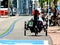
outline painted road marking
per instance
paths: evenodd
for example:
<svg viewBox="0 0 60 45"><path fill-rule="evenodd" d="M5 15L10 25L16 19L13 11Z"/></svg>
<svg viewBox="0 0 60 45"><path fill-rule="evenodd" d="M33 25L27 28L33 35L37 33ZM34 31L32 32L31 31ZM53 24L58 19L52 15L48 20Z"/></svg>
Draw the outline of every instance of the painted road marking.
<svg viewBox="0 0 60 45"><path fill-rule="evenodd" d="M7 45L5 44L10 45L49 45L48 42L48 40L0 40L0 45L5 45L3 44Z"/></svg>
<svg viewBox="0 0 60 45"><path fill-rule="evenodd" d="M19 18L21 19L16 19L9 27L4 33L0 34L0 38L2 38L6 36L12 32L17 21L18 21L23 18Z"/></svg>
<svg viewBox="0 0 60 45"><path fill-rule="evenodd" d="M0 33L0 38L2 38L6 36L12 32L16 23L16 22L20 20L20 21L25 18L18 18L20 19L16 19L9 27L6 31L1 34Z"/></svg>

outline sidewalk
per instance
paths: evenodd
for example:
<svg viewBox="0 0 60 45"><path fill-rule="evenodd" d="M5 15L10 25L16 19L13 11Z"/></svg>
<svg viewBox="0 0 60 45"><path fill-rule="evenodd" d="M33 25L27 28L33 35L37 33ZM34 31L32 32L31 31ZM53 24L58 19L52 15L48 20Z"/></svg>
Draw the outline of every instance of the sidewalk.
<svg viewBox="0 0 60 45"><path fill-rule="evenodd" d="M8 16L3 16L5 17L1 16L0 18L0 22L1 22L8 19Z"/></svg>
<svg viewBox="0 0 60 45"><path fill-rule="evenodd" d="M48 35L50 35L53 41L53 44L56 45L60 45L60 27L56 26L52 26L54 27L49 27L48 30Z"/></svg>
<svg viewBox="0 0 60 45"><path fill-rule="evenodd" d="M0 18L0 34L1 34L7 30L17 17L18 16L4 16Z"/></svg>
<svg viewBox="0 0 60 45"><path fill-rule="evenodd" d="M18 16L0 16L0 22L13 18L16 18Z"/></svg>
<svg viewBox="0 0 60 45"><path fill-rule="evenodd" d="M48 30L49 33L54 33L58 32L59 34L60 30L60 26L51 26L53 27L49 27Z"/></svg>

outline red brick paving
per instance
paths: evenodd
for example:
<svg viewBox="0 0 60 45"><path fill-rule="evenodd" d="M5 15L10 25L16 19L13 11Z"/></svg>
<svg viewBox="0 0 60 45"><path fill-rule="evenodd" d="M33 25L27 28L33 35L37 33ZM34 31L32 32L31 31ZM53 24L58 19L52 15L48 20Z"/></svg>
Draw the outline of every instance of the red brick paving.
<svg viewBox="0 0 60 45"><path fill-rule="evenodd" d="M48 29L48 33L51 37L53 41L53 45L60 45L60 27L56 26L52 27L49 27Z"/></svg>

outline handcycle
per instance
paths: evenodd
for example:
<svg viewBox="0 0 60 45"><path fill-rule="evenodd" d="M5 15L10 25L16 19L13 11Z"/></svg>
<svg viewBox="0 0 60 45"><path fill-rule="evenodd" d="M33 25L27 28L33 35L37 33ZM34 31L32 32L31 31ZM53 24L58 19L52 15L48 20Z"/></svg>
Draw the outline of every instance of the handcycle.
<svg viewBox="0 0 60 45"><path fill-rule="evenodd" d="M39 35L37 34L39 33L43 30L44 30L46 37L47 35L47 23L44 24L46 25L42 25L42 21L37 21L37 23L34 27L34 20L32 19L28 21L25 21L24 26L24 36L28 35L27 34L26 31L29 30L32 32L30 33L35 33L35 36Z"/></svg>

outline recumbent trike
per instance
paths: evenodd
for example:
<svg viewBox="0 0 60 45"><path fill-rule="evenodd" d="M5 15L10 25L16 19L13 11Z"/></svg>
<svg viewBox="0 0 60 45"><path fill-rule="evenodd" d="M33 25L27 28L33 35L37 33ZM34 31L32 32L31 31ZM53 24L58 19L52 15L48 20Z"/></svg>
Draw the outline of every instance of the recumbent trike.
<svg viewBox="0 0 60 45"><path fill-rule="evenodd" d="M42 21L37 21L37 23L34 28L34 20L32 18L31 20L27 21L29 22L25 21L24 26L24 36L26 36L26 31L29 30L32 32L30 33L35 33L35 36L39 35L37 34L39 33L43 30L44 30L46 37L47 35L47 22L46 20L45 25L42 25Z"/></svg>

